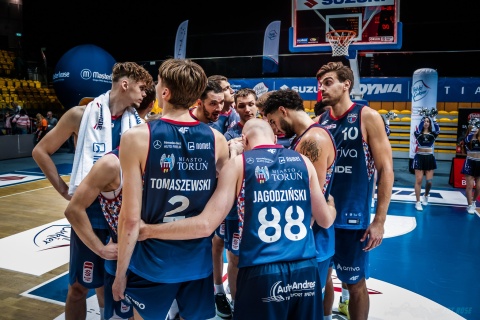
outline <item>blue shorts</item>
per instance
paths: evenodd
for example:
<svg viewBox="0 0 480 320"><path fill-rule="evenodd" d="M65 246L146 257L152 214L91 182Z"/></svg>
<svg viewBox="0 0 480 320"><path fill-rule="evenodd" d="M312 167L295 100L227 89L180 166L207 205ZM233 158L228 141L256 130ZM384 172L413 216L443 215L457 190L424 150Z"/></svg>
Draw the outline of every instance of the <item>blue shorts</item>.
<svg viewBox="0 0 480 320"><path fill-rule="evenodd" d="M316 258L290 262L271 263L263 265L239 268L237 283L237 291L235 301L235 311L232 319L273 319L277 320L300 319L323 319L323 306L319 275Z"/></svg>
<svg viewBox="0 0 480 320"><path fill-rule="evenodd" d="M362 250L367 245L368 239L362 243L360 240L365 232L365 229L355 230L335 228L335 253L333 257L333 261L337 276L341 281L350 284L358 283L362 278L369 279L369 253Z"/></svg>
<svg viewBox="0 0 480 320"><path fill-rule="evenodd" d="M97 255L86 246L76 234L72 227L71 231L70 250L69 273L69 280L70 286L78 280L78 283L87 288L98 288L104 285L104 259L103 259ZM110 232L106 229L93 229L98 238L105 244Z"/></svg>
<svg viewBox="0 0 480 320"><path fill-rule="evenodd" d="M226 219L225 222L225 248L237 256L239 255L240 236L239 231L239 223L238 219L234 220L230 220Z"/></svg>
<svg viewBox="0 0 480 320"><path fill-rule="evenodd" d="M329 267L330 268L332 265L332 257L331 257L321 261L317 261L318 265L318 272L319 272L322 294L322 299L324 298L325 292L325 288L327 280Z"/></svg>
<svg viewBox="0 0 480 320"><path fill-rule="evenodd" d="M225 241L225 220L223 220L221 224L217 227L215 231L215 235L216 235L221 238L221 239Z"/></svg>
<svg viewBox="0 0 480 320"><path fill-rule="evenodd" d="M213 273L207 277L202 279L177 283L158 283L152 282L130 272L128 276L125 294L126 300L134 306L143 319L148 320L152 320L165 319L174 299L177 299L180 314L184 319L199 320L209 319L215 317L214 287L213 284Z"/></svg>
<svg viewBox="0 0 480 320"><path fill-rule="evenodd" d="M126 300L120 301L115 301L113 298L112 286L115 279L115 276L105 272L105 277L104 284L105 282L104 295L104 319L109 319L114 316L114 312L119 318L124 319L128 319L134 316L133 310L133 306L125 301Z"/></svg>

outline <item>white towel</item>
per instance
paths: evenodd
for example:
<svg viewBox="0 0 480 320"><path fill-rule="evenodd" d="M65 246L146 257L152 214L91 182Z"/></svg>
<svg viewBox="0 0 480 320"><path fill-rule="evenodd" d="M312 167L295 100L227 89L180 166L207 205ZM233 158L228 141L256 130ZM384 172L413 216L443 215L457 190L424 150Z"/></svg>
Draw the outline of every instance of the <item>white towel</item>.
<svg viewBox="0 0 480 320"><path fill-rule="evenodd" d="M80 124L76 148L69 187L69 194L72 195L80 183L88 173L96 161L106 153L112 150L112 142L111 115L109 107L109 102L110 90L99 96L92 101L87 105ZM131 127L141 123L141 120L134 107L128 107L122 115L121 126L122 134Z"/></svg>

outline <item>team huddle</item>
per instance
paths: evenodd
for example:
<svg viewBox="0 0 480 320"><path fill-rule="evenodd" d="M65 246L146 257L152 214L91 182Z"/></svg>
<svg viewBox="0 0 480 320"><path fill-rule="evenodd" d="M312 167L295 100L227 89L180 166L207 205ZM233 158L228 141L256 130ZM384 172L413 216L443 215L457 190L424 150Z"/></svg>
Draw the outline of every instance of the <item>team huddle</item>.
<svg viewBox="0 0 480 320"><path fill-rule="evenodd" d="M331 62L321 67L316 75L325 107L317 120L309 116L298 93L291 89L272 91L257 97L254 90L245 87L234 93L226 77L218 75L207 76L201 66L188 59L168 59L160 65L156 83L144 68L132 62L115 63L112 74L112 89L85 105L69 109L54 128L34 148L33 157L59 194L69 201L65 214L72 226L69 278L70 282L65 309L66 319L85 319L87 290L95 287L102 319L211 319L217 316L226 319L332 319L333 295L332 269L334 269L344 288L339 309L350 319L368 319L369 300L366 284L369 274L369 251L381 244L393 183L392 152L381 116L373 109L353 102L349 97L353 86L353 72L340 62ZM74 166L69 184L59 177L51 156L73 134L76 144ZM370 217L375 170L378 176L377 205L373 221ZM226 250L228 289L223 284L223 254ZM162 112L145 120L156 99ZM227 299L226 288L230 292L231 300Z"/></svg>

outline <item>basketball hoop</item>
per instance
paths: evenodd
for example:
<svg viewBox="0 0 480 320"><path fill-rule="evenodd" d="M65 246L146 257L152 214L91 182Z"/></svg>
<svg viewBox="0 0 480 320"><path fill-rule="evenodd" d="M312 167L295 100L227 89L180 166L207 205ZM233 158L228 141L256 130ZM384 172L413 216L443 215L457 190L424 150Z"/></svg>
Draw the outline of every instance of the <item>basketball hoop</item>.
<svg viewBox="0 0 480 320"><path fill-rule="evenodd" d="M332 56L349 56L348 49L350 44L356 36L356 32L352 30L334 30L326 33L326 37L328 40L332 48Z"/></svg>

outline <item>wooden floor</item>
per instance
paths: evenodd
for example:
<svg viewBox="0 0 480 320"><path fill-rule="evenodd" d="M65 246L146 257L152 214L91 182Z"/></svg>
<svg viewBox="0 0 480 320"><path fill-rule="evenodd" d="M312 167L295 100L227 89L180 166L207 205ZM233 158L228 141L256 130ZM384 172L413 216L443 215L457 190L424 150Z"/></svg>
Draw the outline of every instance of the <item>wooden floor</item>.
<svg viewBox="0 0 480 320"><path fill-rule="evenodd" d="M64 211L68 202L60 197L56 191L47 180L41 180L8 187L0 188L0 238L2 238L46 224L56 220L64 218ZM68 271L68 263L38 277L27 274L0 269L0 319L22 319L49 320L53 319L64 311L64 307L50 303L46 303L40 300L23 297L21 293L54 277Z"/></svg>

